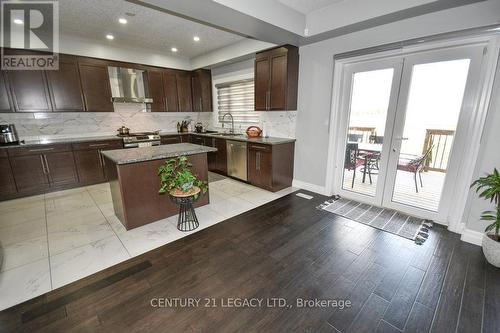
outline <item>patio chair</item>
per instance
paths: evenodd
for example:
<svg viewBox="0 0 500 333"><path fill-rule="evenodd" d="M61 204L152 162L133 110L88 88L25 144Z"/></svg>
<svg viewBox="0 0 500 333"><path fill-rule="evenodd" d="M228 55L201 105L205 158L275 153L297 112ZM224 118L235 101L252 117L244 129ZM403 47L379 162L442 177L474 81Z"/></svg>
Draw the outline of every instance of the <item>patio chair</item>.
<svg viewBox="0 0 500 333"><path fill-rule="evenodd" d="M348 140L349 142L358 143L362 142L363 138L363 134L359 134L351 133L349 134L348 135Z"/></svg>
<svg viewBox="0 0 500 333"><path fill-rule="evenodd" d="M365 161L364 157L362 158L359 157L358 143L347 143L346 148L344 167L346 169L350 171L353 171L353 177L351 187L352 188L354 187L354 183L356 175L356 170L360 167L364 167L365 165ZM370 176L370 183L371 181L371 174Z"/></svg>
<svg viewBox="0 0 500 333"><path fill-rule="evenodd" d="M420 192L418 191L417 173L419 178L421 187L423 187L422 175L421 175L425 167L425 162L428 158L432 151L433 145L428 148L428 150L422 155L410 157L404 157L399 159L397 169L398 170L410 172L414 173L414 178L416 193Z"/></svg>
<svg viewBox="0 0 500 333"><path fill-rule="evenodd" d="M384 138L383 136L371 135L370 138L370 143L375 144L383 144L383 138Z"/></svg>

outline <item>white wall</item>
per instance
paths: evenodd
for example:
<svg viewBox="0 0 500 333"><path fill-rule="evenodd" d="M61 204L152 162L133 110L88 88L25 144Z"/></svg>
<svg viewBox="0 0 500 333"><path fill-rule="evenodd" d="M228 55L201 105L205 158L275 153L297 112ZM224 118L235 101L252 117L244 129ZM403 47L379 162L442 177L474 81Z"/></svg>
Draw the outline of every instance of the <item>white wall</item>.
<svg viewBox="0 0 500 333"><path fill-rule="evenodd" d="M211 126L214 128L220 128L220 124L218 122L218 117L216 89L215 84L252 78L254 77L254 59L250 59L243 61L218 67L212 69L213 99L214 112L213 113ZM270 112L262 111L254 111L259 115L260 122L259 126L262 126L262 122L265 121L269 136L287 138L296 138L296 123L297 111L274 111ZM241 126L244 131L247 125ZM235 129L239 129L239 125L235 125Z"/></svg>
<svg viewBox="0 0 500 333"><path fill-rule="evenodd" d="M299 94L296 137L295 179L317 187L324 187L326 179L329 123L331 108L333 73L333 56L339 53L414 38L499 23L500 19L500 1L489 1L451 9L405 20L304 46L300 48ZM493 137L489 134L484 137L488 140L482 148L482 153L499 156L498 149L491 148L498 141L498 137ZM500 115L490 116L491 120L490 125L497 133L500 128ZM490 157L491 162L479 160L478 169L490 169L493 164L500 165ZM500 93L494 94L496 102L499 106ZM472 206L483 205L479 200L474 200ZM493 107L489 113L495 113ZM477 223L471 223L477 228Z"/></svg>

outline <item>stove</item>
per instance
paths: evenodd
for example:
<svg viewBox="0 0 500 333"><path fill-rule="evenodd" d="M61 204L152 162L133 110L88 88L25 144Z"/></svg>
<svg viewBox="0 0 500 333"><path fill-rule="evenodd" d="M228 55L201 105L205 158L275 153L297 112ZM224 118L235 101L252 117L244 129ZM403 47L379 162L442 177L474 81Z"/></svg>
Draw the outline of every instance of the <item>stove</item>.
<svg viewBox="0 0 500 333"><path fill-rule="evenodd" d="M158 132L144 132L140 133L131 133L122 137L124 148L148 147L153 146L157 146L161 144L161 138Z"/></svg>

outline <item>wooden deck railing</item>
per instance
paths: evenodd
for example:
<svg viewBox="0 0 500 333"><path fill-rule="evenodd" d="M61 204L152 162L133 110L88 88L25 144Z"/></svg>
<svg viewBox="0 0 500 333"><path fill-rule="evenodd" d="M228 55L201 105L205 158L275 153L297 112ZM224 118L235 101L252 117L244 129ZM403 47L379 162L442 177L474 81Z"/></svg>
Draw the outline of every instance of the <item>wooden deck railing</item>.
<svg viewBox="0 0 500 333"><path fill-rule="evenodd" d="M431 171L446 172L447 167L453 141L455 131L451 130L431 129L427 129L423 147L422 154L425 154L432 145L432 151L430 157L426 162L425 167L425 171Z"/></svg>

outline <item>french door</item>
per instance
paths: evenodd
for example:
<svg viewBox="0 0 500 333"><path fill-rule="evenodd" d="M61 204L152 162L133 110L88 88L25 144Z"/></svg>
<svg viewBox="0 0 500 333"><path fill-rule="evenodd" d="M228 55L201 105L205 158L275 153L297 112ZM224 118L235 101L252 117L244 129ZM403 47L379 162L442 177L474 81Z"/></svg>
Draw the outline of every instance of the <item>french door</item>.
<svg viewBox="0 0 500 333"><path fill-rule="evenodd" d="M335 191L344 197L370 204L394 209L425 218L443 221L447 213L462 156L461 152L467 144L467 123L473 108L483 56L484 45L469 45L416 52L374 60L345 64L342 79L341 109L337 137Z"/></svg>

